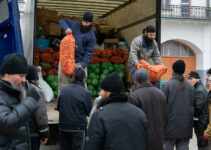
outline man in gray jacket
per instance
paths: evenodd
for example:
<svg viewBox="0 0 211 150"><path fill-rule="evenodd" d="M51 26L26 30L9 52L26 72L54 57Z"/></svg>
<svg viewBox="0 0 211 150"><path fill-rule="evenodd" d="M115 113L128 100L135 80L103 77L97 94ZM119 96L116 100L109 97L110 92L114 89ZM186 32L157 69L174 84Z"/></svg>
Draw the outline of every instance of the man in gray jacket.
<svg viewBox="0 0 211 150"><path fill-rule="evenodd" d="M129 58L128 63L129 69L131 73L133 81L134 79L135 81L135 75L136 67L139 63L139 61L143 59L144 60L148 62L149 64L153 65L157 65L157 64L161 65L162 63L162 62L159 49L158 48L157 42L154 40L156 33L155 27L151 25L148 25L144 31L145 33L137 37L133 40L131 44ZM155 83L155 86L158 87L160 86L159 83Z"/></svg>
<svg viewBox="0 0 211 150"><path fill-rule="evenodd" d="M22 83L25 82L25 78L28 71L27 66L27 62L25 58L21 55L14 53L8 55L4 57L0 70L1 75L0 84L0 150L30 150L30 142L27 121L31 116L37 109L37 102L40 98L38 93L33 91L29 90L26 97L24 88L22 87Z"/></svg>

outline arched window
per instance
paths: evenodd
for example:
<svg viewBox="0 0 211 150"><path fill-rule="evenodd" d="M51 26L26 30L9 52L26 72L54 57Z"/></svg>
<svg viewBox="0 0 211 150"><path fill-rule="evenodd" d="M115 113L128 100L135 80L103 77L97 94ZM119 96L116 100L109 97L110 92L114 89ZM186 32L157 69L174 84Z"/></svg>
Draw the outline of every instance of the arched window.
<svg viewBox="0 0 211 150"><path fill-rule="evenodd" d="M161 46L161 56L179 57L195 57L195 55L192 49L186 45L180 42L174 41L166 41L168 42L164 42Z"/></svg>

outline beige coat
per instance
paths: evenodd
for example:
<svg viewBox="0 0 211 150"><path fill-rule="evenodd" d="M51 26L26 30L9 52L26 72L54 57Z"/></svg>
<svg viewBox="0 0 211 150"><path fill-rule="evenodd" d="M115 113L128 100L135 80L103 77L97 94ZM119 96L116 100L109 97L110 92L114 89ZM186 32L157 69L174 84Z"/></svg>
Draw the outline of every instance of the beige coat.
<svg viewBox="0 0 211 150"><path fill-rule="evenodd" d="M158 46L155 40L153 40L153 44L151 48L148 49L143 47L144 42L143 41L143 35L141 35L137 37L132 41L130 49L129 59L128 63L129 67L136 66L138 65L140 60L143 59L145 60L152 65L161 64L162 64L160 53Z"/></svg>

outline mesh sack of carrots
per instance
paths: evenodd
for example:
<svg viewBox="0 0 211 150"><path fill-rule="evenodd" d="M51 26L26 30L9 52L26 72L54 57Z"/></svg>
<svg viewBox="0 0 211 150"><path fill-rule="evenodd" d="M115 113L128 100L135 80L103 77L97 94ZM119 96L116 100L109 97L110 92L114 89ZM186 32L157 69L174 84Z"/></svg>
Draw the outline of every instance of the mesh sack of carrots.
<svg viewBox="0 0 211 150"><path fill-rule="evenodd" d="M167 67L166 67L163 65L155 65L153 66L149 64L149 63L144 60L140 60L138 65L137 66L137 70L141 68L144 68L149 71L149 76L150 82L153 82L157 80L167 71Z"/></svg>
<svg viewBox="0 0 211 150"><path fill-rule="evenodd" d="M73 33L70 33L61 40L59 52L59 59L61 66L61 67L63 71L66 75L72 75L75 68L75 40L72 34Z"/></svg>

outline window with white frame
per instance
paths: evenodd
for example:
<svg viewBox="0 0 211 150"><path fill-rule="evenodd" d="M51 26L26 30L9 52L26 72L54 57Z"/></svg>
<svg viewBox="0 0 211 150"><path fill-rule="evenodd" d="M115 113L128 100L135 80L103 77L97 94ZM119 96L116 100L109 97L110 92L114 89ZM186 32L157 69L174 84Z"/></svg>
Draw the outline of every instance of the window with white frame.
<svg viewBox="0 0 211 150"><path fill-rule="evenodd" d="M195 57L195 55L192 49L186 45L180 42L174 41L166 41L168 42L164 42L161 46L161 56L177 57Z"/></svg>
<svg viewBox="0 0 211 150"><path fill-rule="evenodd" d="M181 0L181 12L182 16L189 16L190 14L190 0Z"/></svg>

